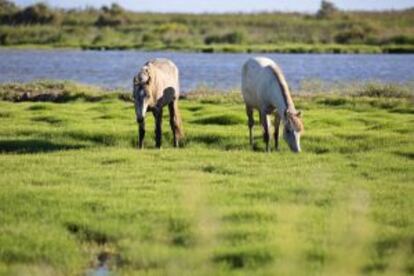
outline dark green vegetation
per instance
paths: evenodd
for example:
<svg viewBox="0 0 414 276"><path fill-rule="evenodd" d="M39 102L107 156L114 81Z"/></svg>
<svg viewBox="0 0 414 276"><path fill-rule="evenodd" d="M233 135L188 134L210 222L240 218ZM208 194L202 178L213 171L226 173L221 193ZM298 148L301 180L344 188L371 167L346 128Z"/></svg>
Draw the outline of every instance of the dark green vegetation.
<svg viewBox="0 0 414 276"><path fill-rule="evenodd" d="M0 107L0 275L79 275L96 266L99 259L107 262L110 268L120 274L221 275L235 273L239 275L303 275L414 274L414 189L413 155L414 111L412 91L396 86L368 86L350 95L298 96L293 99L304 112L305 134L302 139L303 154L292 154L283 141L280 152L264 153L260 127L255 127L256 151L249 149L245 113L239 94L194 93L179 101L187 137L182 149L172 149L168 120L164 121L164 148L155 151L152 132L153 119L148 115L148 133L145 150L137 151L134 147L137 129L132 105L127 94L101 93L100 89L68 83L43 82L24 85L2 85ZM50 98L50 94L67 96Z"/></svg>
<svg viewBox="0 0 414 276"><path fill-rule="evenodd" d="M302 52L363 53L401 53L414 52L414 9L399 11L369 12L341 12L328 2L324 2L316 15L294 13L224 14L163 14L130 12L115 4L99 9L73 10L54 10L43 4L20 8L6 0L0 0L0 45L14 47L37 47L41 46L54 47L72 47L88 49L160 49L214 52L218 51L231 52Z"/></svg>

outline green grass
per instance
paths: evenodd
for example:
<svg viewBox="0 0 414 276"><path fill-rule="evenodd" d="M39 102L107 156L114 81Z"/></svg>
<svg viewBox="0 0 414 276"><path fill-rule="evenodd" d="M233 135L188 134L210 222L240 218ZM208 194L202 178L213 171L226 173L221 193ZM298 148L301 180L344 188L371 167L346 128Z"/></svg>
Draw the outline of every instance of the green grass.
<svg viewBox="0 0 414 276"><path fill-rule="evenodd" d="M0 101L0 275L79 275L96 267L99 258L107 258L110 269L120 275L165 275L353 275L357 274L378 275L414 274L414 216L413 164L414 152L414 109L410 95L400 94L382 96L377 93L366 94L356 91L353 96L323 95L294 97L295 102L304 114L305 133L302 139L303 154L292 154L282 140L280 152L265 153L259 125L255 128L256 150L249 149L245 112L239 95L231 93L222 96L199 93L191 95L180 101L186 135L183 147L179 149L172 148L167 116L164 121L163 148L157 151L154 147L152 115L147 118L146 150L135 150L137 129L132 102L120 100L114 93L91 101L87 93L60 103ZM17 91L43 88L67 90L75 84L36 83L27 85L1 86L0 91ZM73 93L78 94L88 88L78 85Z"/></svg>

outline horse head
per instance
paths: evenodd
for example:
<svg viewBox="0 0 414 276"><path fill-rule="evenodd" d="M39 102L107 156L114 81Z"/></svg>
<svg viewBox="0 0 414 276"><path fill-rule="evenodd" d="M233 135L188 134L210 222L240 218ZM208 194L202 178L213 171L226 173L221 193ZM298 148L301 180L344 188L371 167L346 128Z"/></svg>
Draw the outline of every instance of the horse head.
<svg viewBox="0 0 414 276"><path fill-rule="evenodd" d="M284 127L284 131L283 136L285 140L288 144L290 148L293 152L299 152L301 151L300 142L300 137L304 129L302 120L301 116L301 112L298 112L294 110L287 109L285 113L285 118L286 118Z"/></svg>
<svg viewBox="0 0 414 276"><path fill-rule="evenodd" d="M153 92L151 87L153 82L153 75L151 67L148 65L144 65L141 69L135 77L134 75L133 84L133 95L135 106L136 116L137 122L143 122L146 112L148 108L154 105L154 99L152 95Z"/></svg>

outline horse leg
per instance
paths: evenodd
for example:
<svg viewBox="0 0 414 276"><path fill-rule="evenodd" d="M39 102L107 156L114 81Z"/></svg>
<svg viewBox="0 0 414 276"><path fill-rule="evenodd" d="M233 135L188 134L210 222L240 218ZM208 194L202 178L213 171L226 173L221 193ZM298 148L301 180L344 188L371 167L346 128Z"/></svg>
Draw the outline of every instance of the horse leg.
<svg viewBox="0 0 414 276"><path fill-rule="evenodd" d="M138 123L139 125L139 129L138 133L139 131L138 140L138 148L141 149L143 148L143 143L145 135L145 120L143 120Z"/></svg>
<svg viewBox="0 0 414 276"><path fill-rule="evenodd" d="M269 134L269 120L268 116L265 111L260 111L260 120L263 127L263 138L266 145L266 151L268 152L270 151L269 142L270 135Z"/></svg>
<svg viewBox="0 0 414 276"><path fill-rule="evenodd" d="M170 125L173 135L173 146L175 147L179 147L179 141L182 136L181 121L180 115L178 109L178 104L176 100L175 100L168 105L169 109L170 121Z"/></svg>
<svg viewBox="0 0 414 276"><path fill-rule="evenodd" d="M156 148L161 148L162 138L162 108L159 108L159 109L153 112L155 121L155 136Z"/></svg>
<svg viewBox="0 0 414 276"><path fill-rule="evenodd" d="M275 148L277 150L279 150L279 130L280 122L281 122L279 114L276 112L275 114L274 129Z"/></svg>
<svg viewBox="0 0 414 276"><path fill-rule="evenodd" d="M253 113L253 108L250 107L246 105L246 112L248 119L249 137L250 146L253 147L254 140L253 133L254 120Z"/></svg>

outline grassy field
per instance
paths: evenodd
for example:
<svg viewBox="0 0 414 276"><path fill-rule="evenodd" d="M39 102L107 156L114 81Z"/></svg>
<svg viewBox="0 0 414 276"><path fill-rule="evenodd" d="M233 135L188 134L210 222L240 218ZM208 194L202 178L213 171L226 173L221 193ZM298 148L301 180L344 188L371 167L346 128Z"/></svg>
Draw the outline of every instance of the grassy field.
<svg viewBox="0 0 414 276"><path fill-rule="evenodd" d="M172 149L168 120L164 120L164 142L162 150L154 149L152 116L148 116L146 150L135 150L137 128L132 103L113 93L102 94L100 89L67 83L1 85L0 90L0 183L0 275L80 275L97 267L99 260L104 261L111 271L123 275L318 275L414 275L414 169L414 110L412 93L398 93L397 88L385 87L343 95L295 96L295 101L304 114L305 133L302 139L303 154L292 154L283 141L279 152L264 153L260 127L255 127L256 149L250 150L244 109L239 94L193 93L180 101L186 135L182 149ZM19 101L25 99L45 100L54 102Z"/></svg>

